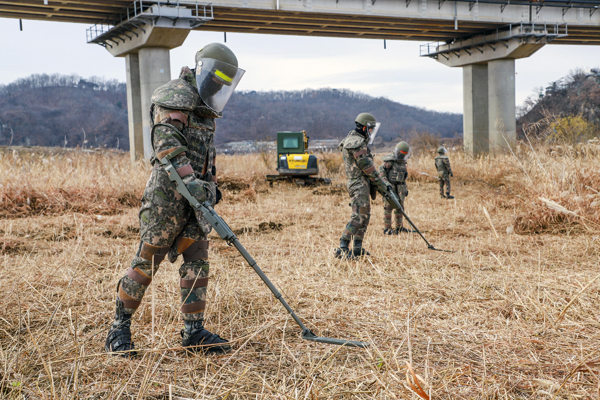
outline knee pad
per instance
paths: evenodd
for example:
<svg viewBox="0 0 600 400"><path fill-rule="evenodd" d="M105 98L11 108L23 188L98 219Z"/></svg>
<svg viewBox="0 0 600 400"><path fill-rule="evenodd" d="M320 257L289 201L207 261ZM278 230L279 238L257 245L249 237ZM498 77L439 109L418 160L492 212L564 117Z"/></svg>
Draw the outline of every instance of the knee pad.
<svg viewBox="0 0 600 400"><path fill-rule="evenodd" d="M169 254L169 261L175 262L179 254L183 255L184 261L186 263L201 260L208 260L208 252L209 244L208 240L199 240L183 237L178 237Z"/></svg>

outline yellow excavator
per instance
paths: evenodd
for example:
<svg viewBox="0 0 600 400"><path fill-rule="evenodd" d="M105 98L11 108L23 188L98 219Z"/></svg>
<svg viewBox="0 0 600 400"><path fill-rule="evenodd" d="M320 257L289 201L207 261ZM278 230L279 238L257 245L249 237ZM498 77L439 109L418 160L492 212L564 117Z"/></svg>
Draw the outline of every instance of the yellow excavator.
<svg viewBox="0 0 600 400"><path fill-rule="evenodd" d="M294 132L285 131L277 133L277 167L278 175L267 175L266 178L272 187L274 181L292 181L301 186L320 184L331 184L331 180L318 177L319 172L317 156L308 152L308 143L309 137L306 135L306 131Z"/></svg>

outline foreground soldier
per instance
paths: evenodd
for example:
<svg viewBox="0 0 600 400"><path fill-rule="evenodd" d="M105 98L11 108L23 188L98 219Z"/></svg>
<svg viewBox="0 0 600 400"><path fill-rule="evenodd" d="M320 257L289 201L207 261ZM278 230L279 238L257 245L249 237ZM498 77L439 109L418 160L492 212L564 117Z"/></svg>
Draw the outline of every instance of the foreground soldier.
<svg viewBox="0 0 600 400"><path fill-rule="evenodd" d="M227 341L203 328L203 323L209 270L207 234L212 230L207 221L200 215L198 219L189 203L177 192L176 187L169 179L159 160L169 160L193 196L201 203L207 201L214 204L221 198L216 185L215 151L214 142L215 118L222 117L221 112L245 71L237 68L237 59L231 50L224 45L213 43L196 52L196 71L183 67L180 77L158 88L152 96L153 127L151 137L154 152L151 160L153 168L145 190L139 215L141 240L139 249L128 270L117 286L116 314L114 323L107 336L105 347L106 351L126 351L134 349L130 331L131 317L138 307L161 262L168 255L169 261L174 262L181 253L184 261L179 270L184 328L181 332L183 346L212 345L208 351L228 351L230 347Z"/></svg>
<svg viewBox="0 0 600 400"><path fill-rule="evenodd" d="M401 142L396 145L394 152L383 157L383 163L379 168L379 173L381 178L386 185L390 185L392 189L399 199L402 207L404 210L404 199L408 194L408 190L406 185L407 171L405 157L409 151L409 145L405 142ZM403 216L399 209L394 211L396 229L392 230L392 205L384 201L384 229L383 233L388 235L397 234L401 232L412 232L403 227Z"/></svg>
<svg viewBox="0 0 600 400"><path fill-rule="evenodd" d="M440 194L442 198L453 199L454 197L450 195L451 186L450 183L450 178L453 174L450 166L449 159L447 155L445 155L446 151L444 147L439 147L437 151L439 154L435 159L435 163L438 173L438 177L440 189ZM444 195L444 184L446 187L446 195Z"/></svg>
<svg viewBox="0 0 600 400"><path fill-rule="evenodd" d="M345 169L348 180L347 187L351 200L352 213L350 222L346 225L340 241L340 246L335 252L335 256L343 259L357 257L370 254L362 246L364 236L370 220L370 199L371 187L381 191L380 187L386 188L373 163L373 156L367 146L370 132L376 125L376 120L374 116L368 113L361 113L356 118L355 122L356 126L339 145L343 155ZM349 248L349 243L354 237L354 246L352 252Z"/></svg>

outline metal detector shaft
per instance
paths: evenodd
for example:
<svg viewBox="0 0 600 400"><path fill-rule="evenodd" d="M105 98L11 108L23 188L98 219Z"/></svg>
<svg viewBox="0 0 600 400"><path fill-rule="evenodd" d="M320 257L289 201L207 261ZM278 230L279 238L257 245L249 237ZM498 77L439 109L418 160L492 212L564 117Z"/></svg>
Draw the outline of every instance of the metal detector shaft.
<svg viewBox="0 0 600 400"><path fill-rule="evenodd" d="M282 295L276 288L260 268L257 263L240 242L227 224L214 210L207 202L198 208L223 240L234 246L259 276L273 294L281 303L302 330L302 338L308 340L317 342L363 348L370 345L364 342L353 341L330 338L316 336L311 330L306 327L285 300Z"/></svg>
<svg viewBox="0 0 600 400"><path fill-rule="evenodd" d="M437 249L427 241L427 240L416 226L411 220L405 212L397 196L393 191L388 189L388 190L383 196L394 209L398 210L420 236L426 243L428 247L428 249L437 251L452 252L448 250Z"/></svg>
<svg viewBox="0 0 600 400"><path fill-rule="evenodd" d="M190 193L172 163L168 155L160 160L160 161L168 175L170 180L176 184L176 189L190 204L196 211L196 217L200 213L206 219L219 235L223 239L229 244L235 247L268 287L273 294L281 303L302 330L302 338L308 340L324 343L365 348L370 343L322 337L316 336L311 330L306 327L283 298L281 294L275 287L260 268L256 262L239 241L231 229L223 219L218 215L209 202L202 204Z"/></svg>

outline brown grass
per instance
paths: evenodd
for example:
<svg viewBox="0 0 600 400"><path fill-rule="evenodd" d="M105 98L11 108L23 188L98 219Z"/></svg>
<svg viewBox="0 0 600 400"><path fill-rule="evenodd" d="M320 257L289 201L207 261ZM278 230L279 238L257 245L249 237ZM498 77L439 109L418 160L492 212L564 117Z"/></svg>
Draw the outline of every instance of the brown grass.
<svg viewBox="0 0 600 400"><path fill-rule="evenodd" d="M272 172L259 155L217 157L225 201L216 207L305 323L319 335L370 341L373 346L364 350L301 341L298 328L236 251L211 234L211 278L206 327L233 341L234 351L226 356L190 356L181 351L177 265L164 262L133 322L133 336L142 356L129 360L103 354L103 342L113 314L116 282L124 273L138 245L137 209L119 201L126 193L139 200L149 172L148 164L130 165L126 154L66 152L39 149L3 150L0 165L1 257L0 276L0 398L13 399L202 399L207 398L232 399L416 399L409 386L423 389L419 397L454 399L597 398L599 393L598 314L600 307L598 271L600 253L598 208L590 196L600 189L600 156L590 150L556 151L522 145L512 155L475 159L451 151L454 202L439 199L436 180L418 172L435 176L432 153L408 160L411 170L406 210L435 247L453 249L454 253L429 252L418 235L382 236L383 209L380 197L375 202L365 244L372 256L359 262L341 262L331 256L350 213L342 170L333 176L332 188L299 188L292 185L266 186L263 175ZM155 332L152 336L152 298L154 302ZM504 233L511 226L516 234Z"/></svg>

